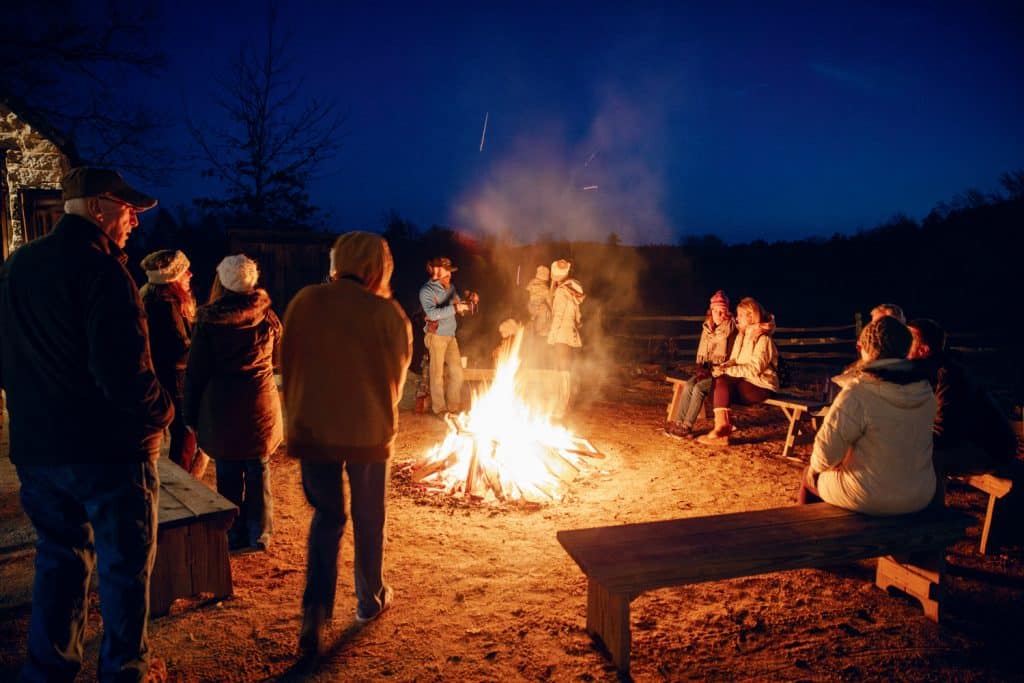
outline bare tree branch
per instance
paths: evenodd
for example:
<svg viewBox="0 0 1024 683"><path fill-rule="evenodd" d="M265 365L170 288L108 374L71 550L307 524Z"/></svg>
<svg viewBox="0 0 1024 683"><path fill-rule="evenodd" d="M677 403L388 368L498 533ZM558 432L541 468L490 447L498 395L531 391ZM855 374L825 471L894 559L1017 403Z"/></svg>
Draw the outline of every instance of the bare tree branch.
<svg viewBox="0 0 1024 683"><path fill-rule="evenodd" d="M156 182L169 169L171 156L160 145L155 131L164 125L158 115L126 97L121 86L127 77L154 77L163 70L165 59L149 36L153 26L153 11L149 3L116 0L88 5L58 0L9 0L4 3L4 38L0 43L0 90L15 96L54 127L73 139L83 162L114 165Z"/></svg>
<svg viewBox="0 0 1024 683"><path fill-rule="evenodd" d="M266 32L260 50L242 48L230 64L225 75L217 79L221 94L214 101L224 120L231 125L226 129L201 125L187 116L187 125L198 148L198 154L206 167L204 174L223 182L225 193L222 197L204 197L197 201L202 206L232 213L236 219L267 226L308 225L316 219L319 209L311 204L307 189L317 169L337 155L344 120L333 102L302 97L303 80L291 77L291 62L286 58L288 41L277 36L277 10L271 5L268 9Z"/></svg>

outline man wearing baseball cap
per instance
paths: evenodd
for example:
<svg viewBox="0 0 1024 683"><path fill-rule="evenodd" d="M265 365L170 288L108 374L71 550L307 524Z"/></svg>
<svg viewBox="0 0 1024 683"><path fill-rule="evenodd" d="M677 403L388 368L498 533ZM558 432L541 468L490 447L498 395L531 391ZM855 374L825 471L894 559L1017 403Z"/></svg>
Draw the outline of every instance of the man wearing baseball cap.
<svg viewBox="0 0 1024 683"><path fill-rule="evenodd" d="M150 356L147 323L137 287L126 268L125 242L138 223L137 213L155 206L156 200L132 188L113 170L84 167L72 169L62 181L65 214L50 234L17 248L0 272L0 383L7 393L10 424L10 456L21 482L20 499L37 535L33 599L26 661L21 676L26 680L71 680L80 670L91 574L98 565L103 635L98 672L99 680L144 680L150 663L147 635L150 577L156 552L158 480L156 461L163 432L173 417L172 401L156 380Z"/></svg>

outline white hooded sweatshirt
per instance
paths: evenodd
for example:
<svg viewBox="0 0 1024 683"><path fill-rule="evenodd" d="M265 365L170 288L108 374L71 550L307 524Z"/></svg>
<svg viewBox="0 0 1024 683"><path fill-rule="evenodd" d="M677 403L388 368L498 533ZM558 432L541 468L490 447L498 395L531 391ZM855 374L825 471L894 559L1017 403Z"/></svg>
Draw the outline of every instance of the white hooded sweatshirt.
<svg viewBox="0 0 1024 683"><path fill-rule="evenodd" d="M811 471L819 474L817 486L821 498L832 505L875 515L890 515L916 512L926 507L934 496L936 483L932 460L932 426L936 411L936 401L929 383L918 374L912 361L898 359L887 359L870 362L861 371L834 378L843 388L831 406L816 437L810 462Z"/></svg>

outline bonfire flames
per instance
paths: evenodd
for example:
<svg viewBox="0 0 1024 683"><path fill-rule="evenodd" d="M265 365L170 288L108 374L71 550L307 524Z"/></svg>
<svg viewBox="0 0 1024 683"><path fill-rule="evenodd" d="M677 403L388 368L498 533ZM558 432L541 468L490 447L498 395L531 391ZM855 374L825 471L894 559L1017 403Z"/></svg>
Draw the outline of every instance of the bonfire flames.
<svg viewBox="0 0 1024 683"><path fill-rule="evenodd" d="M519 372L520 331L506 354L499 358L492 383L482 394L473 395L470 411L446 417L448 432L441 443L432 447L413 467L412 480L451 494L488 500L542 503L562 500L570 482L590 469L587 459L604 457L590 443L551 421L551 401L545 399L543 383L529 382L530 371Z"/></svg>

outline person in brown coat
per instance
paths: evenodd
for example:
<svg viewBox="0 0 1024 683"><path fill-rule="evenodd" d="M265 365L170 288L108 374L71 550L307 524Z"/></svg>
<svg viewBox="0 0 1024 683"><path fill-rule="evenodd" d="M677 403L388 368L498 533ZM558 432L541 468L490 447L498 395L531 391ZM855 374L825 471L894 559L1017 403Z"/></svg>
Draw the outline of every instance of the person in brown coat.
<svg viewBox="0 0 1024 683"><path fill-rule="evenodd" d="M300 653L307 659L319 655L325 623L333 615L337 583L339 547L347 517L343 473L347 474L351 496L350 510L354 529L354 578L357 601L356 620L361 623L376 619L392 602L392 590L384 581L383 569L388 469L398 425L398 405L412 353L411 325L404 311L391 297L392 256L386 240L369 232L351 232L341 235L332 247L329 283L306 287L296 294L286 312L281 357L283 390L286 407L289 454L301 459L302 484L307 499L315 510L309 530L306 585L302 600L303 622L299 642Z"/></svg>
<svg viewBox="0 0 1024 683"><path fill-rule="evenodd" d="M255 262L242 254L225 257L219 265L208 303L198 308L186 375L184 408L187 428L196 432L198 445L216 461L217 491L240 508L240 513L229 532L229 547L265 550L272 535L272 504L269 459L283 441L283 428L279 398L273 374L273 357L282 333L282 325L270 306L272 301L266 291L256 288L259 273Z"/></svg>

